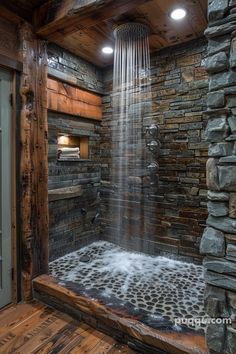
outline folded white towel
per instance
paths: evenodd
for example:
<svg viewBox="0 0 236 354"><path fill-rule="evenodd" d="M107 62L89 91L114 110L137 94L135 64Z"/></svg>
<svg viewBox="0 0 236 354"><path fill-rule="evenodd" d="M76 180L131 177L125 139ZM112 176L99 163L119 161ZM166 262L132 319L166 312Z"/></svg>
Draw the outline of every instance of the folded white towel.
<svg viewBox="0 0 236 354"><path fill-rule="evenodd" d="M74 148L70 148L64 147L59 150L59 151L63 153L64 154L79 153L80 153L80 151L79 147Z"/></svg>

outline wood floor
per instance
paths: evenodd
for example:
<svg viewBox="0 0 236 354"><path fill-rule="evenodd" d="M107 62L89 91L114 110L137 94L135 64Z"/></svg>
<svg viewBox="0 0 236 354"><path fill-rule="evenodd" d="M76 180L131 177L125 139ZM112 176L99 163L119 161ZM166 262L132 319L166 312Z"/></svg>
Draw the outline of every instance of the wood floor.
<svg viewBox="0 0 236 354"><path fill-rule="evenodd" d="M32 354L30 353L38 354L55 353L68 354L83 354L87 353L96 354L132 354L137 353L124 345L122 345L112 338L96 330L85 324L80 322L65 314L50 308L38 302L26 303L22 303L8 308L0 312L0 354Z"/></svg>

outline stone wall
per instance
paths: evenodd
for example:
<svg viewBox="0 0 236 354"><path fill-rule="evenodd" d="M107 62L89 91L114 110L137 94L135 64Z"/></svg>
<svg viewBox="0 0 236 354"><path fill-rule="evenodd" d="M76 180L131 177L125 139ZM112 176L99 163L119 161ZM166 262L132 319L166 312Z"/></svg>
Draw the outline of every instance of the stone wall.
<svg viewBox="0 0 236 354"><path fill-rule="evenodd" d="M81 190L78 196L65 199L63 195L61 199L55 200L49 202L49 245L50 261L68 253L76 250L98 239L100 229L98 220L94 217L99 214L99 193L100 179L99 146L99 123L92 121L84 120L80 118L49 112L48 117L49 147L49 190L56 190L62 188L78 186ZM58 133L63 133L89 137L89 159L82 161L58 161L57 142Z"/></svg>
<svg viewBox="0 0 236 354"><path fill-rule="evenodd" d="M100 230L98 218L99 210L100 163L99 159L100 155L100 131L100 123L93 120L85 119L81 117L55 113L48 111L48 118L49 148L49 190L51 190L74 186L81 186L81 194L75 197L51 201L49 203L49 247L50 261L86 245L98 239ZM100 93L103 89L102 72L93 65L63 49L53 44L49 44L48 49L48 55L49 75L53 76L61 80L91 91ZM57 139L58 133L65 133L69 135L85 136L89 137L89 159L82 161L58 161L57 156Z"/></svg>
<svg viewBox="0 0 236 354"><path fill-rule="evenodd" d="M206 185L205 166L207 158L207 144L204 140L204 132L206 125L206 117L202 114L206 107L206 101L208 82L204 66L204 62L206 54L206 42L203 38L192 42L160 51L151 56L151 64L153 107L153 114L145 115L143 122L145 127L155 122L159 127L160 131L161 150L156 158L159 164L159 183L155 192L150 193L145 203L145 210L146 228L145 235L133 235L125 246L132 249L136 249L155 254L172 254L180 256L189 261L200 261L199 244L207 215L206 202ZM111 141L112 107L110 93L112 89L112 67L104 72L105 89L108 93L103 99L103 105L104 111L101 130L102 134L101 139L102 195L103 237L115 242L109 206L110 187ZM147 158L146 165L151 162ZM124 207L126 202L122 201ZM133 225L136 220L132 220Z"/></svg>
<svg viewBox="0 0 236 354"><path fill-rule="evenodd" d="M207 224L202 237L200 248L201 253L206 255L204 261L206 288L205 300L206 310L211 317L218 318L232 317L232 324L209 324L207 330L207 339L209 347L211 353L224 353L231 354L236 353L236 324L235 320L236 308L236 218L236 98L236 0L214 0L209 2L209 25L205 33L208 40L208 58L206 62L206 68L209 74L209 91L207 101L208 109L206 113L208 120L206 131L206 137L209 144L209 157L207 165L208 206L209 216L207 220Z"/></svg>
<svg viewBox="0 0 236 354"><path fill-rule="evenodd" d="M103 83L102 74L101 70L92 64L73 54L61 48L54 44L48 44L48 69L49 75L56 77L64 81L94 92L103 93Z"/></svg>

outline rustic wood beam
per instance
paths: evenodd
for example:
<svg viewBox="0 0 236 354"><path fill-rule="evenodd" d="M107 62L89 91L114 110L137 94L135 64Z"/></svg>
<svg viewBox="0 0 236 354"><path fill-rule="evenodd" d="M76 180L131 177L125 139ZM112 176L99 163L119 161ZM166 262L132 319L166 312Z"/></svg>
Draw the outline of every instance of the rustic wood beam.
<svg viewBox="0 0 236 354"><path fill-rule="evenodd" d="M32 295L32 279L38 275L47 272L48 266L48 170L47 157L48 153L47 120L47 55L45 42L39 39L33 34L31 26L24 22L20 27L21 51L21 55L23 66L23 71L21 77L20 92L22 101L21 116L21 133L20 182L21 202L20 206L21 222L22 258L22 294L23 300L29 300Z"/></svg>
<svg viewBox="0 0 236 354"><path fill-rule="evenodd" d="M91 119L100 120L102 119L102 101L100 96L94 93L88 92L80 89L76 87L48 77L47 85L48 91L47 90L48 100L48 109L54 111L73 115Z"/></svg>
<svg viewBox="0 0 236 354"><path fill-rule="evenodd" d="M35 14L35 25L37 33L51 40L53 40L61 36L70 34L81 29L92 27L101 22L113 17L116 17L128 11L133 8L150 0L82 0L50 0L39 8Z"/></svg>

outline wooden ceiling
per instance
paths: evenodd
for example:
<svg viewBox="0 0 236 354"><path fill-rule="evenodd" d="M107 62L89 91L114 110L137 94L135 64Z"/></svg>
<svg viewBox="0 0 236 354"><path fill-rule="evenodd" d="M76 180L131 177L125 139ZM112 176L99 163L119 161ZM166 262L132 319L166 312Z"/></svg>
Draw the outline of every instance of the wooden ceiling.
<svg viewBox="0 0 236 354"><path fill-rule="evenodd" d="M4 6L9 10L15 13L22 18L30 22L32 20L35 9L40 6L48 0L0 0L0 5ZM0 10L0 14L1 16L1 12Z"/></svg>
<svg viewBox="0 0 236 354"><path fill-rule="evenodd" d="M150 47L152 51L184 42L200 37L203 33L207 25L207 0L82 0L35 0L31 1L17 0L12 3L24 3L27 7L31 2L31 8L27 11L31 11L37 6L35 13L35 25L37 33L41 36L51 41L93 63L98 66L103 67L112 63L114 57L104 55L101 51L102 47L106 45L114 46L113 30L115 26L127 22L138 21L149 25L151 31L150 38ZM180 21L175 21L170 18L170 12L177 7L182 7L187 10L187 14L186 18Z"/></svg>

